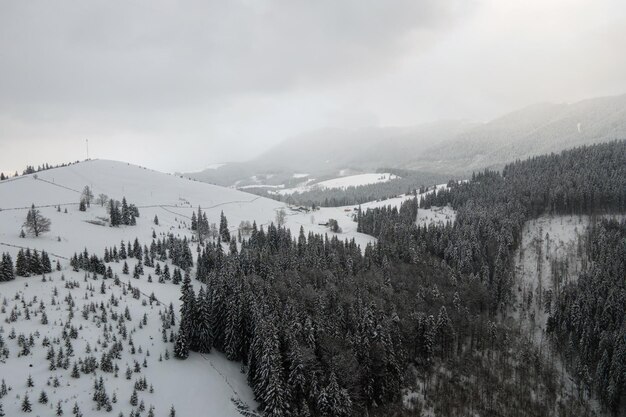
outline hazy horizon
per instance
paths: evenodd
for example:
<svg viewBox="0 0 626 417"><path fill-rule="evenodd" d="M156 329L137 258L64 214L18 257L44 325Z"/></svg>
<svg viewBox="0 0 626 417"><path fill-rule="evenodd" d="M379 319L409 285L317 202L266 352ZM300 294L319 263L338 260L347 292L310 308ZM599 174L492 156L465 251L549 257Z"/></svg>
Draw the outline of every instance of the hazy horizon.
<svg viewBox="0 0 626 417"><path fill-rule="evenodd" d="M561 103L626 93L626 58L622 53L626 44L626 5L615 0L526 2L483 0L465 2L453 1L342 2L208 2L171 3L62 2L65 7L45 2L4 2L0 8L0 171L21 171L28 164L57 163L86 158L85 139L89 139L90 157L121 160L167 172L194 172L214 163L249 160L287 138L323 128L347 128L408 126L441 120L485 121L539 102Z"/></svg>

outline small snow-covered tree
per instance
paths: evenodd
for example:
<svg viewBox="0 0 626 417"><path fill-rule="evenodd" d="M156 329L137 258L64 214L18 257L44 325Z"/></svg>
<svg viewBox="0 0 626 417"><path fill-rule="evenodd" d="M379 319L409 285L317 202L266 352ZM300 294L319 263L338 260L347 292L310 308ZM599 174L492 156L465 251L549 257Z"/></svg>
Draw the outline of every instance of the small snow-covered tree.
<svg viewBox="0 0 626 417"><path fill-rule="evenodd" d="M48 402L48 397L45 391L43 389L40 394L38 402L42 404L47 404Z"/></svg>
<svg viewBox="0 0 626 417"><path fill-rule="evenodd" d="M220 217L220 222L219 233L220 237L223 242L230 242L230 232L229 232L227 219L222 210Z"/></svg>
<svg viewBox="0 0 626 417"><path fill-rule="evenodd" d="M32 412L32 406L29 399L28 394L26 393L21 404L21 408L22 412L28 413Z"/></svg>

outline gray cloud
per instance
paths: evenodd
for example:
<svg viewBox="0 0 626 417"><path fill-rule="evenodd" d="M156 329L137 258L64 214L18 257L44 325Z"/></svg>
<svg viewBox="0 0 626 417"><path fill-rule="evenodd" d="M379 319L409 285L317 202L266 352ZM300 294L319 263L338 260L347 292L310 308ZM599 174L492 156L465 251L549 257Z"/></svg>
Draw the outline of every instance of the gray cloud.
<svg viewBox="0 0 626 417"><path fill-rule="evenodd" d="M517 2L513 0L447 1L436 0L258 1L60 1L13 1L0 2L0 169L15 170L26 164L83 158L83 138L90 137L94 156L127 160L166 170L198 169L211 162L250 157L287 136L326 125L411 124L437 118L486 118L538 100L571 100L600 94L619 93L626 89L624 47L625 8L615 0L562 0Z"/></svg>

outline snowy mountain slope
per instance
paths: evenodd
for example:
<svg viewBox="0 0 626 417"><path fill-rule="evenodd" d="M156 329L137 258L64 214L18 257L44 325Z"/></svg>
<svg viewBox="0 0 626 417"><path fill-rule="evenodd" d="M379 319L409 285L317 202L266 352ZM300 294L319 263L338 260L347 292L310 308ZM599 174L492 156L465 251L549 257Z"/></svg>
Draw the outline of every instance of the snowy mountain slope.
<svg viewBox="0 0 626 417"><path fill-rule="evenodd" d="M258 225L266 225L275 220L277 210L286 204L236 190L169 175L121 162L102 160L93 160L22 177L18 180L0 182L0 244L36 247L67 258L86 247L91 251L102 253L104 248L122 240L128 241L138 237L146 239L152 234L152 230L167 231L191 237L189 227L192 214L200 206L207 215L209 223L218 223L221 210L227 216L231 232L235 232L241 221L256 221ZM125 196L129 203L137 204L141 216L135 227L110 228L87 223L107 217L106 208L92 203L87 212L79 212L78 205L81 191L88 184L96 198L101 192L119 201ZM52 222L51 231L36 239L21 239L19 235L27 210L34 203ZM361 246L373 240L371 236L355 233L343 234L340 238L355 238ZM288 217L287 226L299 230L300 223L290 224ZM160 227L154 227L153 222L155 215L160 219ZM304 225L306 231L312 230L319 232L317 228L309 227L310 222ZM57 212L56 205L61 205L61 211Z"/></svg>
<svg viewBox="0 0 626 417"><path fill-rule="evenodd" d="M585 246L585 242L592 220L589 215L575 216L551 216L545 215L525 223L522 232L522 241L513 258L515 262L515 278L516 297L515 310L512 315L515 325L520 327L551 361L555 362L562 375L562 379L573 395L577 395L574 376L565 367L554 346L549 343L549 337L546 331L548 318L553 308L556 297L567 283L575 282L588 262ZM602 409L596 398L591 397L586 393L586 400L598 414L602 416ZM595 221L602 217L624 219L623 214L596 216Z"/></svg>
<svg viewBox="0 0 626 417"><path fill-rule="evenodd" d="M84 249L101 257L105 248L138 238L142 245L151 243L153 231L162 239L169 233L190 238L189 218L199 204L211 222L219 222L220 211L225 210L234 231L240 220L256 220L260 224L271 222L282 204L238 191L183 179L120 162L95 160L46 171L0 183L0 252L9 252L15 261L20 247L49 251L54 266L58 260L62 270L48 275L45 283L40 277L18 277L13 281L0 283L0 300L3 304L1 316L3 341L11 353L9 358L0 362L0 375L11 389L1 402L7 415L18 415L24 395L28 391L34 413L52 416L59 400L67 416L76 401L84 415L100 415L91 399L94 375L83 375L79 380L70 376L71 369L50 371L46 359L47 348L42 346L44 338L59 339L67 321L67 308L63 303L70 294L75 303L75 316L79 315L84 304L107 305L109 315L120 314L128 307L134 322L127 325L137 347L142 346L144 355L129 354L127 346L117 362L123 374L127 363L132 367L134 360L147 360L148 367L140 372L154 387L154 394L140 393L146 407L154 404L157 415L166 415L173 404L179 416L192 416L202 409L209 415L234 416L241 415L231 397L253 408L257 406L238 363L229 362L217 352L203 356L194 353L188 361L166 360L156 362L168 349L171 358L174 345L162 341L159 314L171 302L178 312L180 286L169 283L158 283L154 269L145 267L145 274L136 280L122 273L122 263L111 264L114 273L121 277L122 286L113 285L113 280L85 280L85 271L73 272L67 259ZM87 222L100 222L107 217L106 208L93 203L84 213L78 210L80 191L88 184L97 197L101 192L119 200L124 196L139 207L140 215L135 226L110 227ZM103 349L98 342L104 340L100 320L90 316L89 320L76 318L81 329L73 347L76 355L72 360L83 357L88 342L98 360ZM112 405L116 415L120 410L126 415L133 408L129 403L135 376L128 382L125 378L99 373L103 376L109 397L116 393L118 403ZM37 237L18 237L30 204L35 204L52 223L50 232ZM35 334L33 346L29 355L20 356L19 338L9 338L12 328L19 335ZM135 299L122 287L132 279L132 285L141 289L141 299ZM44 303L49 325L40 325L40 302ZM50 402L45 405L36 402L42 389L46 389ZM152 292L164 305L143 304ZM145 312L150 323L142 329L138 322ZM32 375L35 385L32 389L24 386L28 375ZM47 385L56 375L62 384L57 387ZM66 287L66 282L80 283L80 288ZM111 297L118 299L119 306L111 306ZM25 308L32 310L30 319L26 318ZM9 319L14 310L18 313L15 321ZM128 259L131 271L137 261ZM55 306L50 302L56 288ZM159 217L159 226L153 223L155 215ZM105 283L105 294L101 293L101 283ZM195 384L186 384L179 375ZM148 282L147 275L154 277L154 282ZM145 357L148 349L152 356Z"/></svg>
<svg viewBox="0 0 626 417"><path fill-rule="evenodd" d="M11 353L6 362L0 362L1 375L12 389L1 401L8 416L17 414L27 390L35 413L46 415L60 400L66 415L77 402L84 415L99 415L92 400L93 375L75 379L70 377L70 370L49 371L45 358L47 349L41 346L44 337L59 339L67 318L67 308L59 302L71 294L77 314L85 303L104 304L119 315L128 306L131 312L135 345L151 351L148 366L142 373L154 387L155 394L139 393L146 406L155 405L157 415L165 415L174 404L178 416L194 416L200 409L208 415L240 416L239 408L230 400L234 398L253 409L257 407L239 364L230 362L216 352L202 356L193 353L189 361L156 361L168 349L171 357L173 344L161 341L159 312L172 301L177 312L181 287L168 283L158 283L154 269L145 267L145 274L136 280L122 274L122 264L112 264L113 272L120 276L123 284L129 283L141 289L141 300L137 300L110 279L105 282L105 294L99 293L103 279L84 281L85 272L72 272L68 260L74 253L86 250L101 257L105 248L138 238L142 245L151 243L153 231L160 239L173 232L174 236L191 238L190 218L200 205L211 223L218 223L222 209L228 218L231 231L235 233L241 220L256 221L260 226L275 220L276 211L285 204L235 190L164 174L121 162L93 160L0 182L0 252L9 252L15 261L20 247L48 251L54 266L59 260L62 270L48 275L45 283L38 277L17 277L15 281L0 283L0 301L6 304L0 316L2 323L15 311L19 312L17 320L3 326L3 338ZM108 217L106 207L94 203L83 213L78 207L81 191L88 184L96 198L102 193L119 200L125 196L129 203L137 204L140 214L136 226L109 227L105 221ZM40 236L20 238L20 230L32 203L51 221L51 231ZM115 391L119 402L112 407L127 414L132 408L128 403L135 377L130 381L105 374L104 380L110 397ZM88 342L93 350L102 337L99 320L92 317L79 323L82 329L72 348L82 356ZM38 334L31 355L18 357L18 340L7 337L13 328L18 335ZM356 232L356 223L352 232L340 234L340 239L355 237L362 246L374 238ZM35 317L39 301L44 301L50 327L40 325L40 317ZM135 357L124 352L118 362L123 372L128 361L132 367ZM142 304L152 292L164 305L156 307ZM36 403L41 390L45 388L51 400L45 405ZM147 313L149 325L139 330L137 319ZM55 376L59 376L61 387L49 387L46 383ZM327 229L305 224L305 230L326 233ZM22 300L31 306L31 318L26 320ZM286 225L298 230L300 223L288 217ZM80 288L64 288L67 281L78 281ZM55 287L58 292L56 307L51 305L51 297ZM36 386L30 389L24 385L30 374ZM119 306L110 306L111 296L119 299ZM185 380L194 381L193 385L184 383L177 375L185 375ZM137 261L128 259L131 271ZM153 282L146 281L149 274L154 278ZM155 215L160 224L153 224Z"/></svg>
<svg viewBox="0 0 626 417"><path fill-rule="evenodd" d="M545 215L525 223L522 233L522 242L516 253L515 277L518 290L518 311L522 318L522 322L526 325L537 343L543 343L545 339L545 332L548 315L545 304L547 292L552 300L568 282L575 282L587 263L587 255L584 249L588 232L593 219L588 215L576 216L549 216ZM597 222L601 218L622 220L625 216L619 214L594 216Z"/></svg>
<svg viewBox="0 0 626 417"><path fill-rule="evenodd" d="M91 160L65 167L53 169L25 176L18 180L0 184L0 208L21 207L30 206L35 195L37 205L68 203L78 203L79 195L85 185L90 186L96 198L101 192L119 200L124 195L138 206L161 205L180 205L186 201L193 206L211 207L228 202L249 202L255 197L234 190L184 179L122 162L103 160ZM34 183L24 186L31 179Z"/></svg>
<svg viewBox="0 0 626 417"><path fill-rule="evenodd" d="M200 204L210 223L219 223L220 211L224 212L234 233L242 220L255 221L260 225L274 221L278 209L287 208L286 225L295 233L302 227L308 232L334 234L321 224L336 218L344 232L337 234L340 239L354 239L363 247L374 238L356 232L357 224L353 221L354 207L324 208L311 213L300 212L281 203L235 190L164 174L121 162L93 160L0 182L0 252L9 252L14 261L20 248L49 252L54 267L58 260L61 270L46 274L45 282L41 276L17 277L14 281L0 282L0 333L5 347L9 349L8 359L0 356L0 378L4 378L9 391L0 401L7 415L19 415L25 395L29 397L35 415L52 415L60 403L66 416L77 403L83 415L111 415L98 409L93 397L95 380L101 376L109 397L116 396L117 402L111 404L113 414L126 414L140 406L130 405L133 383L144 376L155 392L141 391L137 395L147 410L154 405L156 415L165 415L173 405L178 416L195 416L200 409L207 415L230 417L241 415L242 406L253 410L257 405L238 363L230 362L216 351L206 355L193 353L186 362L173 359L173 342L161 340L163 329L169 335L176 327L168 328L160 318L167 315L167 307L171 302L177 315L181 287L168 281L160 284L154 268L143 265L145 273L137 278L123 273L123 261L108 263L119 282L72 269L68 260L73 254L85 250L102 258L105 248L138 240L142 245L151 243L154 232L160 239L170 234L191 239L190 217ZM96 198L101 192L115 199L125 198L139 207L140 215L135 226L108 227L106 207L94 203L84 212L79 211L78 202L84 185L90 186ZM134 354L128 338L122 340L123 347L116 362L120 372L86 372L78 378L72 376L74 364L93 354L97 361L121 333L122 322L133 342ZM51 231L38 237L20 237L19 233L31 203L52 221ZM79 329L76 339L70 342L74 353L69 359L69 369L57 366L53 370L46 358L50 344L56 351L65 346L63 336L70 325ZM366 203L362 208L399 204L411 196L402 196L395 199ZM24 342L32 335L34 341L28 352L22 352ZM125 261L131 272L139 261L129 258ZM46 391L48 402L43 404L37 402L42 390ZM131 379L126 379L126 367L133 368ZM131 318L120 321L127 307ZM26 381L30 375L35 386L28 388ZM41 324L44 310L49 324ZM135 361L141 364L139 372L134 372ZM139 289L134 299L130 286ZM175 269L169 260L161 263ZM106 327L106 316L114 327ZM197 246L191 242L191 250L194 254ZM157 301L150 303L152 293ZM145 313L147 324L141 322ZM193 283L197 291L201 284Z"/></svg>
<svg viewBox="0 0 626 417"><path fill-rule="evenodd" d="M200 409L207 415L240 417L239 409L231 399L239 400L252 408L257 407L238 363L230 362L220 353L214 352L207 355L193 354L185 362L173 358L173 343L164 343L161 338L162 324L158 313L167 310L167 302L172 301L178 310L179 285L148 283L145 275L137 280L121 273L121 263L112 267L122 280L122 286L116 286L112 279L85 280L83 272L74 272L66 267L61 271L48 274L44 283L40 276L21 278L0 284L0 301L5 305L0 315L0 329L5 345L10 350L9 359L0 360L0 375L10 391L0 400L7 416L22 415L21 408L25 393L29 397L34 415L55 415L58 401L65 415L70 415L75 403L84 416L126 415L135 408L129 403L135 381L145 377L153 392L148 389L138 392L138 400L144 403L146 410L154 406L155 415L167 415L173 405L177 416L196 416ZM136 350L133 354L127 341L123 339L124 348L116 362L119 368L119 373L99 371L87 374L81 373L79 379L72 376L73 365L87 356L87 345L97 360L112 346L111 334L115 334L118 326L113 318L114 313L122 317L127 307L130 314L130 320L125 320L125 325ZM60 340L68 322L68 296L74 300L72 325L79 329L77 338L71 342L74 353L69 359L69 368L64 370L61 365L52 370L47 359L48 347L43 345L45 339ZM112 412L98 411L96 402L92 400L94 380L102 376L109 398L116 396L117 402L112 404ZM99 309L86 319L81 316L84 306L106 304L110 322L116 326L107 334ZM123 285L130 282L145 294L153 293L166 304L144 303L149 298L142 294L141 299L134 299ZM19 356L22 350L19 344L20 334L27 338L34 334L34 345L28 354ZM37 403L42 390L48 395L48 404ZM67 345L50 343L58 353L60 346L67 352ZM42 324L42 310L47 315L48 325ZM35 386L28 387L26 381L30 375ZM19 313L14 322L10 320L13 310ZM129 366L133 371L129 380L125 375ZM140 324L145 313L147 317L147 325ZM135 361L141 364L139 372L135 372ZM80 287L67 287L66 283L77 283ZM118 306L111 305L112 297L118 301ZM26 318L25 309L30 308L30 318ZM105 285L105 294L101 293L101 284ZM59 380L59 386L53 383L55 378ZM11 339L13 330L18 337Z"/></svg>

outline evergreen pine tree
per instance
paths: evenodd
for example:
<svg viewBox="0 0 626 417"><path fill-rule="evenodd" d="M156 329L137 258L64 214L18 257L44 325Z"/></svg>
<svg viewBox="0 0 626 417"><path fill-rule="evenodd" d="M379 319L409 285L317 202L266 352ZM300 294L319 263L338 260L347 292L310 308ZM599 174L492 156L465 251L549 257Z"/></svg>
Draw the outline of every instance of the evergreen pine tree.
<svg viewBox="0 0 626 417"><path fill-rule="evenodd" d="M121 217L121 223L125 225L130 225L131 221L131 214L126 200L124 196L122 200Z"/></svg>
<svg viewBox="0 0 626 417"><path fill-rule="evenodd" d="M15 274L20 277L26 277L30 275L29 270L28 260L26 258L26 254L23 249L19 249L21 250L17 254L17 258L15 262Z"/></svg>
<svg viewBox="0 0 626 417"><path fill-rule="evenodd" d="M48 402L48 397L45 391L42 390L38 400L39 403L43 404L47 404Z"/></svg>
<svg viewBox="0 0 626 417"><path fill-rule="evenodd" d="M110 199L109 202L109 208L110 224L112 227L116 227L120 225L121 223L121 217L117 203L114 199Z"/></svg>
<svg viewBox="0 0 626 417"><path fill-rule="evenodd" d="M228 229L228 223L223 211L222 211L220 215L220 221L219 234L222 241L227 243L230 242L230 233Z"/></svg>
<svg viewBox="0 0 626 417"><path fill-rule="evenodd" d="M32 406L31 404L27 393L25 393L24 396L23 400L21 404L21 408L22 412L29 413L32 411Z"/></svg>

